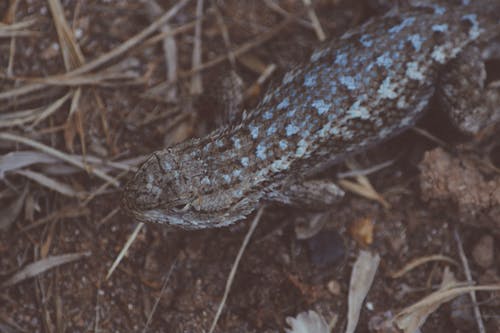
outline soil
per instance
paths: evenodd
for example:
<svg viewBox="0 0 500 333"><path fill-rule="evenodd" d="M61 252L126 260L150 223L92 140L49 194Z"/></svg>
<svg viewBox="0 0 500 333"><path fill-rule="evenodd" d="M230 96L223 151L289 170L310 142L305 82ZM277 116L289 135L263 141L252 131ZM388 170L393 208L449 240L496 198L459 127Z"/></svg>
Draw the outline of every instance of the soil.
<svg viewBox="0 0 500 333"><path fill-rule="evenodd" d="M284 332L287 317L313 309L328 321L337 316L334 332L345 331L349 283L352 267L361 249L380 254L381 262L363 307L356 332L376 332L373 323L383 316L390 316L433 292L440 283L447 266L459 281L467 280L454 234L461 236L473 281L483 284L500 283L500 171L500 127L493 126L476 138L465 137L455 131L435 106L417 126L445 142L441 144L412 130L353 159L350 164L364 170L393 159L393 164L367 176L385 204L351 192L322 216L323 228L302 240L296 234L299 222L309 221L316 215L287 207L268 206L242 259L215 332ZM201 34L203 71L193 71L191 62L195 38L196 3L192 1L169 20L169 29L176 31L177 77L170 85L165 83L166 64L161 39L145 41L78 78L88 80L83 83L56 77L81 65L64 64L61 44L47 0L0 2L0 16L6 24L34 19L29 35L0 39L0 94L37 82L43 78L57 78L36 91L0 100L1 131L22 136L69 154L97 157L106 163L93 166L124 182L132 175L108 163L119 161L131 167L150 152L195 136L201 136L220 125L226 117L224 103L229 92L220 88L233 69L242 78L244 106L249 109L261 98L269 80L259 85L256 80L270 63L278 66L270 80L278 80L295 61L308 55L319 42L300 1L274 1L286 12L299 17L278 28L287 18L264 1L205 1ZM36 150L20 142L0 140L0 214L13 220L0 230L0 285L29 264L58 255L87 252L88 256L38 273L12 285L0 287L0 332L140 332L146 328L150 332L208 332L223 294L230 269L248 229L249 221L221 230L188 231L172 230L159 225L143 226L116 271L106 280L106 273L136 227L137 223L120 211L120 187L103 186L105 181L89 172L55 161L5 169L5 155L12 152ZM152 23L163 11L152 12L144 2L128 0L87 1L65 0L60 3L83 56L80 61L85 64L118 47ZM372 8L375 1L317 1L314 9L327 36L336 36L372 17L382 7ZM447 303L432 313L422 328L423 332L468 332L476 330L475 318ZM500 293L480 292L477 298L487 332L500 332ZM74 95L80 87L75 109L69 98L46 118L7 124L3 115L14 115L14 119L25 119L21 111L47 107L69 92ZM395 279L389 275L415 259L437 254L454 259L458 266L437 260L418 267ZM228 46L223 37L225 31L234 50L273 31L272 37L255 44L232 64L228 60ZM17 171L32 170L59 182L54 186ZM350 169L344 163L320 176L330 178ZM204 91L198 95L191 82L199 74ZM165 11L173 7L176 1L157 1ZM471 308L470 298L455 303ZM211 61L223 55L227 59L211 65ZM71 192L62 193L63 183Z"/></svg>

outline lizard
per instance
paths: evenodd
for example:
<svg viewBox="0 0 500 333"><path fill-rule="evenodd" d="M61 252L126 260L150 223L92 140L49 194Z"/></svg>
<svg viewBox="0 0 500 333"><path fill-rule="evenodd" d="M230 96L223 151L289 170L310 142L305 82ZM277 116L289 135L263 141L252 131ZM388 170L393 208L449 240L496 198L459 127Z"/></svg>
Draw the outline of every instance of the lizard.
<svg viewBox="0 0 500 333"><path fill-rule="evenodd" d="M126 212L138 221L156 223L188 229L200 229L227 226L244 219L266 201L293 202L293 188L300 187L301 181L349 157L393 137L414 125L435 98L448 113L453 123L464 132L475 133L495 119L500 118L499 92L485 83L486 74L484 61L490 57L498 57L498 48L489 48L500 35L500 1L489 0L465 1L461 3L422 1L371 19L322 45L306 60L286 72L281 81L271 87L254 109L244 113L240 121L224 126L201 138L195 138L153 153L140 167L123 191L122 204Z"/></svg>

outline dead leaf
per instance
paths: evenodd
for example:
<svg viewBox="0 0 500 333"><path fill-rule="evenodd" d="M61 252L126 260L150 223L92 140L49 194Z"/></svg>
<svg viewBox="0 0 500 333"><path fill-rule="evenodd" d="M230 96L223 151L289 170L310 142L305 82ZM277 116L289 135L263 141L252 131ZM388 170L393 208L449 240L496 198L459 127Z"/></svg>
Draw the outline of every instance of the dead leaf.
<svg viewBox="0 0 500 333"><path fill-rule="evenodd" d="M324 318L313 310L309 310L308 312L303 312L299 313L296 317L287 317L286 320L287 324L292 328L290 329L285 329L285 333L330 333L329 327L327 323Z"/></svg>
<svg viewBox="0 0 500 333"><path fill-rule="evenodd" d="M442 304L451 300L461 295L472 291L485 290L500 290L500 284L479 286L464 286L464 283L458 283L448 268L446 267L440 289L434 292L412 305L404 309L397 314L392 321L395 324L406 333L414 333L424 324L428 316L439 308Z"/></svg>
<svg viewBox="0 0 500 333"><path fill-rule="evenodd" d="M0 288L5 288L9 286L13 285L25 280L36 276L48 270L58 266L78 260L84 257L88 257L92 253L89 251L84 252L75 253L53 256L37 261L27 265L2 284Z"/></svg>
<svg viewBox="0 0 500 333"><path fill-rule="evenodd" d="M374 220L370 217L366 217L359 219L355 220L351 225L349 229L351 236L358 244L365 246L372 244L373 242Z"/></svg>
<svg viewBox="0 0 500 333"><path fill-rule="evenodd" d="M24 176L36 182L41 185L57 192L63 195L70 197L75 197L79 198L83 196L82 194L74 190L68 185L48 177L43 174L36 172L28 170L17 170L16 173Z"/></svg>
<svg viewBox="0 0 500 333"><path fill-rule="evenodd" d="M32 151L17 151L8 153L0 157L0 179L3 179L6 172L11 171L17 170L31 165L41 163L48 164L55 163L59 161L58 159L42 152Z"/></svg>
<svg viewBox="0 0 500 333"><path fill-rule="evenodd" d="M377 254L372 254L367 251L361 251L353 267L351 275L348 299L348 313L346 333L352 333L355 331L359 318L362 305L365 298L370 289L380 261L380 256Z"/></svg>
<svg viewBox="0 0 500 333"><path fill-rule="evenodd" d="M458 266L457 262L451 258L443 255L428 255L430 256L420 257L412 260L408 263L402 268L394 272L389 272L388 276L394 279L402 277L403 275L419 266L429 262L440 261L446 262L454 265Z"/></svg>

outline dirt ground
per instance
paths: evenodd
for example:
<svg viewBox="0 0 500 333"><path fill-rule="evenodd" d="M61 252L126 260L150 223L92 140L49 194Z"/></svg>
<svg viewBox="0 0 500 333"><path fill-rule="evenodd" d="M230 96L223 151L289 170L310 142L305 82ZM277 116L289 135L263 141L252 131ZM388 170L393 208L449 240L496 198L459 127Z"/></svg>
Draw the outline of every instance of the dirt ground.
<svg viewBox="0 0 500 333"><path fill-rule="evenodd" d="M189 138L204 135L224 122L229 104L241 97L246 110L256 104L268 85L319 44L320 27L329 39L387 9L373 6L377 1L317 1L312 12L306 12L302 1L198 1L190 1L164 21L162 15L184 1L80 0L0 1L0 105L0 332L208 332L225 290L227 278L251 221L220 230L178 231L155 225L142 226L126 255L108 280L107 272L138 224L120 211L120 187L132 173L128 171L155 150ZM242 258L215 332L282 332L288 327L286 318L312 309L333 326L331 332L344 332L347 325L348 298L355 292L349 287L355 264L363 251L381 257L375 276L362 307L356 332L399 332L395 327L383 326L401 311L438 290L448 269L457 281L489 287L476 294L476 303L466 293L431 309L421 332L478 332L480 318L487 332L500 332L500 126L492 126L473 139L457 132L437 107L433 106L416 128L319 176L333 178L354 170L368 170L367 175L340 179L347 195L327 212L305 212L285 207L267 206ZM225 82L235 72L242 80L242 89L227 88ZM489 81L500 79L499 63L488 63ZM311 25L311 14L319 20ZM320 229L310 222L321 221Z"/></svg>

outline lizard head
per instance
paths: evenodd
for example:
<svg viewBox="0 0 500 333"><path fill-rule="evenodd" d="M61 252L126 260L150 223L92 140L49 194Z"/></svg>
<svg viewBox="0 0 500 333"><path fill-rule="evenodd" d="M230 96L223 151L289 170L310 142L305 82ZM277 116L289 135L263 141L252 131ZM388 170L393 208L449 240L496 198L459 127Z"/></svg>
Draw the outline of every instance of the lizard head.
<svg viewBox="0 0 500 333"><path fill-rule="evenodd" d="M122 198L122 206L128 215L141 222L161 224L186 229L199 229L226 226L242 219L253 211L257 205L258 199L251 195L235 196L231 189L220 189L215 181L210 180L209 174L216 174L216 172L209 172L214 168L206 163L205 159L194 158L188 153L180 153L175 147L164 150L153 153L139 168L137 172L125 187Z"/></svg>

